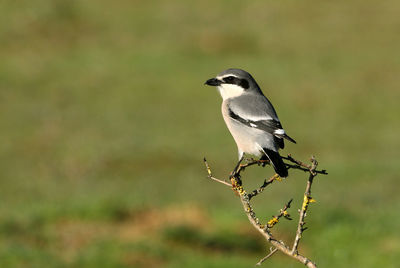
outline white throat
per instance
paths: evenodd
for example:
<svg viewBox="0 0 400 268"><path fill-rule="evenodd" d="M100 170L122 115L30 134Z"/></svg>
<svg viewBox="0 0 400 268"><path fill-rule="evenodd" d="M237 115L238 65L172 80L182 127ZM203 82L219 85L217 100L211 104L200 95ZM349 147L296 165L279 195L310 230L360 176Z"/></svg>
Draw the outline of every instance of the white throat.
<svg viewBox="0 0 400 268"><path fill-rule="evenodd" d="M245 90L241 87L237 85L231 84L222 84L216 88L218 89L218 90L220 94L223 99L224 100L242 95L244 91Z"/></svg>

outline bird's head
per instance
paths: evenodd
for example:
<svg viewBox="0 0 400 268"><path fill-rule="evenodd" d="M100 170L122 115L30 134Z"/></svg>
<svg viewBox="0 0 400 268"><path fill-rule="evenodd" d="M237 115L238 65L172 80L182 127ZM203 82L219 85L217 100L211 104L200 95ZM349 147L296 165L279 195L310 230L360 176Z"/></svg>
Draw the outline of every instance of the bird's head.
<svg viewBox="0 0 400 268"><path fill-rule="evenodd" d="M224 100L231 98L236 97L248 92L256 92L254 91L260 92L259 87L253 77L247 72L243 70L239 69L235 69L231 68L224 71L220 73L214 78L208 79L204 84L211 86L216 86Z"/></svg>

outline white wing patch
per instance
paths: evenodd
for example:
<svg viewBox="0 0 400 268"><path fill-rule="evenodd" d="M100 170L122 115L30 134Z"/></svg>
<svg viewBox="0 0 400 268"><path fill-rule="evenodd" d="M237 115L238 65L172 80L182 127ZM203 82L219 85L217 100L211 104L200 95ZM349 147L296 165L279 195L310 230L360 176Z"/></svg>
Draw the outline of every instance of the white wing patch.
<svg viewBox="0 0 400 268"><path fill-rule="evenodd" d="M257 125L256 124L250 123L250 126L253 127L257 127Z"/></svg>
<svg viewBox="0 0 400 268"><path fill-rule="evenodd" d="M285 135L286 134L284 130L285 129L278 129L274 131L274 134L279 135Z"/></svg>

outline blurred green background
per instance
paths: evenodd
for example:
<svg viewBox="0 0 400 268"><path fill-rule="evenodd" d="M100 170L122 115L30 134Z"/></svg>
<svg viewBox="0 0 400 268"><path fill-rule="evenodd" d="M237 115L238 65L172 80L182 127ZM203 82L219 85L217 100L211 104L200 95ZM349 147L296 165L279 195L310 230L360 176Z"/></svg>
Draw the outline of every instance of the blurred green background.
<svg viewBox="0 0 400 268"><path fill-rule="evenodd" d="M299 250L323 267L397 267L400 253L399 137L400 5L398 1L174 1L137 1L19 0L0 3L0 267L252 267L270 248L248 222L234 193L223 186L207 180L202 158L207 157L216 176L225 178L237 160L236 147L220 115L220 97L215 89L203 85L205 80L230 67L242 68L251 72L275 106L286 130L299 144L288 144L282 154L290 153L306 162L313 153L330 176L318 176L313 187L313 196L318 202L311 205L307 221L308 227ZM296 218L304 190L306 177L304 173L292 171L289 178L274 185L254 201L256 211L263 222L275 214L293 196L292 216ZM251 190L274 173L270 167L246 170L245 185ZM277 237L292 243L297 222L282 221L273 230ZM282 254L277 254L265 263L265 267L302 267Z"/></svg>

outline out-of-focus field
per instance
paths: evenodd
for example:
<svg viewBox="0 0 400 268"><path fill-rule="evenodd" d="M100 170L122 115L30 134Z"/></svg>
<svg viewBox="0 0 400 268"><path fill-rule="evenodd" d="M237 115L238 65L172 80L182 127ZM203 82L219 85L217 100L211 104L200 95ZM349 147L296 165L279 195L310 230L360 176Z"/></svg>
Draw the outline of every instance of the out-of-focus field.
<svg viewBox="0 0 400 268"><path fill-rule="evenodd" d="M204 81L230 66L249 70L274 104L288 134L297 139L298 145L288 144L284 152L306 161L313 153L330 176L317 176L312 195L318 202L311 205L307 221L308 227L299 250L323 267L397 267L400 254L399 102L400 96L400 4L396 1L125 1L20 0L1 2L0 10L0 267L251 267L266 254L268 247L248 222L239 201L232 191L206 179L202 158L206 155L217 177L226 177L237 160L236 147L220 116L220 98L214 89L203 85ZM254 201L256 211L264 222L292 197L294 201L291 213L294 218L302 200L306 177L304 173L292 171L289 178L274 185ZM244 179L247 187L253 188L273 173L270 167L248 170ZM289 243L293 240L296 222L282 221L273 229L276 235ZM302 267L295 262L277 253L264 267Z"/></svg>

